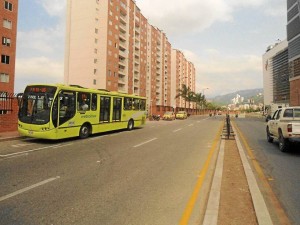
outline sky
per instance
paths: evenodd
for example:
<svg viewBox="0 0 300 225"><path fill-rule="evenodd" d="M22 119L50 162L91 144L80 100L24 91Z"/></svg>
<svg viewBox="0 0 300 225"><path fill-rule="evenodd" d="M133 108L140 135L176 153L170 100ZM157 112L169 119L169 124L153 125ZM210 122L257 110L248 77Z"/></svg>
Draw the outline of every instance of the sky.
<svg viewBox="0 0 300 225"><path fill-rule="evenodd" d="M196 70L196 92L205 94L208 98L241 90L259 88L263 88L262 56L268 46L286 38L286 0L199 0L136 0L137 5L150 24L157 27L165 32L173 48L181 50L189 61L194 63ZM15 88L15 92L22 92L26 85L32 83L63 83L64 78L64 55L66 8L66 0L19 0L19 7Z"/></svg>

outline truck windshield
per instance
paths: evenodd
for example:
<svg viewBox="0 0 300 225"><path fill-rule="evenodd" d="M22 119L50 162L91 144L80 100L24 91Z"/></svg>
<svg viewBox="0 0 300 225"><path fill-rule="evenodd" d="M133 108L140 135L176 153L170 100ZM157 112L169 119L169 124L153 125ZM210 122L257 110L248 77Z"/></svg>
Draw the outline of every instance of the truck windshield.
<svg viewBox="0 0 300 225"><path fill-rule="evenodd" d="M25 90L19 105L19 112L18 116L20 121L25 123L34 124L44 124L48 123L50 119L50 115L51 107L56 89L55 87L43 86L28 86Z"/></svg>

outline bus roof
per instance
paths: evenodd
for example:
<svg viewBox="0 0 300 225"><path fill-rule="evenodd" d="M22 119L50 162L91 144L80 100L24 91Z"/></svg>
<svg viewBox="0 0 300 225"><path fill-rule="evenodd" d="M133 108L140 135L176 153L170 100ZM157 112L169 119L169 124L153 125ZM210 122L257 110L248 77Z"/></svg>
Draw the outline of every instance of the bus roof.
<svg viewBox="0 0 300 225"><path fill-rule="evenodd" d="M146 97L140 96L134 94L130 94L113 91L111 91L104 89L100 89L86 88L79 85L75 85L57 84L49 84L37 83L35 84L29 84L26 86L47 86L56 87L59 89L71 90L78 91L94 93L110 95L117 95L125 97L137 97L146 99Z"/></svg>

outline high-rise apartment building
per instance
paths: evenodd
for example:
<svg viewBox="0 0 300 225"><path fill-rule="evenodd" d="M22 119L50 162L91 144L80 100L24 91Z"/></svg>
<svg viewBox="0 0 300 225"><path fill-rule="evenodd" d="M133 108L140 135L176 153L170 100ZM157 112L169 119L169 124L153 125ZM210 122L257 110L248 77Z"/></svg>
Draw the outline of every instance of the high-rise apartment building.
<svg viewBox="0 0 300 225"><path fill-rule="evenodd" d="M18 0L4 0L0 6L1 23L0 28L0 34L2 42L0 49L1 60L0 67L0 92L13 93L14 91L15 68L16 48L17 25L18 9Z"/></svg>
<svg viewBox="0 0 300 225"><path fill-rule="evenodd" d="M179 86L173 86L172 79L183 79L183 75L179 74L172 75L172 48L165 33L158 28L148 23L147 19L141 13L134 0L105 0L101 1L97 0L92 1L80 0L68 0L67 7L67 28L65 58L65 84L75 84L91 88L104 89L139 95L147 97L147 107L150 113L161 113L177 106L173 102L171 91ZM195 90L195 70L193 64L185 60L184 56L181 52L183 58L180 64L185 73L183 82L188 85L192 85L191 89Z"/></svg>
<svg viewBox="0 0 300 225"><path fill-rule="evenodd" d="M290 82L290 105L294 106L295 105L300 105L300 0L287 0L287 29L288 51L289 68Z"/></svg>
<svg viewBox="0 0 300 225"><path fill-rule="evenodd" d="M184 101L186 100L183 97L175 98L179 93L178 90L182 89L182 85L185 85L191 89L191 91L195 92L195 68L193 64L186 59L184 55L180 50L174 49L172 51L172 86L173 88L171 92L172 105L173 105L179 108L194 108L195 110L195 104L191 102L189 107L189 103Z"/></svg>
<svg viewBox="0 0 300 225"><path fill-rule="evenodd" d="M107 0L103 1L68 0L67 9L67 32L66 43L65 66L65 83L70 84L79 84L86 87L116 91L146 96L146 80L147 46L147 32L148 22L133 1L122 0L116 1Z"/></svg>

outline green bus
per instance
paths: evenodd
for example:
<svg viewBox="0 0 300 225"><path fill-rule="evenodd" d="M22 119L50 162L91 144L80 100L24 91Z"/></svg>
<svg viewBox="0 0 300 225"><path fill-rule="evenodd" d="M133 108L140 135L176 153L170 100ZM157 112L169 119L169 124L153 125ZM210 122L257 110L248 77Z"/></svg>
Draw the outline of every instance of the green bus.
<svg viewBox="0 0 300 225"><path fill-rule="evenodd" d="M135 127L144 125L146 121L146 98L143 97L104 90L98 90L85 88L75 85L65 85L61 84L53 85L33 84L26 87L24 93L19 98L18 127L18 131L22 136L26 136L45 139L60 139L74 137L86 138L92 134L121 129L126 129L131 130Z"/></svg>

